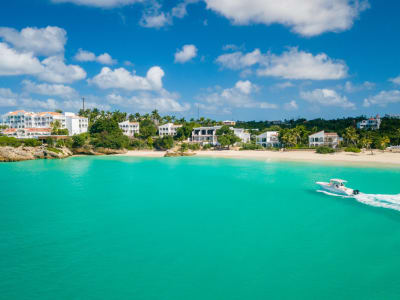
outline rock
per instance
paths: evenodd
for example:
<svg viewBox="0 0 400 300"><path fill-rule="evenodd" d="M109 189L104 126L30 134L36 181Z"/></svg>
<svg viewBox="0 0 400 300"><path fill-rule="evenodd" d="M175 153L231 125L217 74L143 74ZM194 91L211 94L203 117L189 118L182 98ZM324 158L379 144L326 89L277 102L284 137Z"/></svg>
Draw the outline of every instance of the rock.
<svg viewBox="0 0 400 300"><path fill-rule="evenodd" d="M196 155L196 153L188 152L175 152L167 151L164 156L165 157L177 157L188 156L192 156Z"/></svg>
<svg viewBox="0 0 400 300"><path fill-rule="evenodd" d="M12 162L29 160L38 159L60 159L68 157L72 155L72 153L69 149L65 147L61 148L51 148L49 149L43 146L37 147L15 147L6 146L4 147L0 147L0 162Z"/></svg>

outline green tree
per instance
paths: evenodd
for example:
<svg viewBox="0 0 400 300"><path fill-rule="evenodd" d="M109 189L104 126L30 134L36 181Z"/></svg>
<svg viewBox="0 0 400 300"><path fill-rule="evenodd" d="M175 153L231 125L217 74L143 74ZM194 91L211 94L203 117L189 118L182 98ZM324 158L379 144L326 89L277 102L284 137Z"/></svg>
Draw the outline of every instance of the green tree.
<svg viewBox="0 0 400 300"><path fill-rule="evenodd" d="M164 137L156 139L153 144L155 149L160 150L167 150L173 148L174 144L174 141L172 137L170 136L164 136Z"/></svg>
<svg viewBox="0 0 400 300"><path fill-rule="evenodd" d="M239 137L237 137L231 129L227 126L222 126L221 128L216 131L217 138L219 143L221 147L228 147L228 149L233 145L236 143L241 141Z"/></svg>
<svg viewBox="0 0 400 300"><path fill-rule="evenodd" d="M94 122L89 131L91 135L99 133L104 133L104 132L109 134L118 133L122 134L122 131L119 127L118 122L114 119L109 119L105 117L100 117Z"/></svg>
<svg viewBox="0 0 400 300"><path fill-rule="evenodd" d="M75 148L79 148L84 146L88 138L88 134L87 133L84 133L80 134L72 136L72 147Z"/></svg>
<svg viewBox="0 0 400 300"><path fill-rule="evenodd" d="M347 127L343 136L348 146L350 143L353 144L355 147L357 143L359 137L354 127Z"/></svg>
<svg viewBox="0 0 400 300"><path fill-rule="evenodd" d="M154 136L157 134L157 128L151 119L145 119L140 122L139 133L140 131L140 137L142 137L144 139Z"/></svg>

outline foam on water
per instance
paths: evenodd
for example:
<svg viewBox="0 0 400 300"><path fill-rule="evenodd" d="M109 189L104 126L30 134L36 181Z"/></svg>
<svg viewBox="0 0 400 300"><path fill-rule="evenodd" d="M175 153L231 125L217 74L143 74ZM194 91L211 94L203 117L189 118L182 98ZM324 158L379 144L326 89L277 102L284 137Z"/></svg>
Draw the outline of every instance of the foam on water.
<svg viewBox="0 0 400 300"><path fill-rule="evenodd" d="M336 194L321 190L317 190L317 192L319 192L323 193L327 195L345 198L353 198L359 202L368 205L372 206L377 207L387 208L395 210L400 211L400 194L395 195L381 194L369 194L361 193L357 195L351 196L345 196Z"/></svg>

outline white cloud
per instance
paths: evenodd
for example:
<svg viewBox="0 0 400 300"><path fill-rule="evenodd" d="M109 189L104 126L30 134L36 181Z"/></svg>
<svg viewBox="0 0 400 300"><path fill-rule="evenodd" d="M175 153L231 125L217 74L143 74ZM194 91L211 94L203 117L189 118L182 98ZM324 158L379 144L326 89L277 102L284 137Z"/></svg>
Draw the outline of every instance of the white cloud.
<svg viewBox="0 0 400 300"><path fill-rule="evenodd" d="M10 48L6 43L0 43L0 76L32 75L37 77L42 80L57 83L69 83L86 78L86 72L81 67L74 65L66 65L62 56L54 56L46 58L41 62L30 52L18 52L17 50Z"/></svg>
<svg viewBox="0 0 400 300"><path fill-rule="evenodd" d="M259 89L258 86L252 83L248 80L245 81L239 80L234 87L221 90L214 91L209 94L198 97L198 98L202 103L198 103L199 107L209 112L227 114L231 112L231 108L252 108L269 109L273 109L277 108L277 105L267 102L262 102L256 101L252 98L252 94L256 93Z"/></svg>
<svg viewBox="0 0 400 300"><path fill-rule="evenodd" d="M25 52L32 52L36 55L42 55L47 56L62 53L64 52L64 47L66 43L67 39L65 30L61 28L52 26L48 26L44 28L27 27L21 30L20 32L12 28L6 27L0 27L0 37L4 39L7 42L13 45L17 50L21 50Z"/></svg>
<svg viewBox="0 0 400 300"><path fill-rule="evenodd" d="M183 63L187 62L197 56L197 50L196 46L191 44L192 45L184 45L182 49L177 51L175 54L175 63Z"/></svg>
<svg viewBox="0 0 400 300"><path fill-rule="evenodd" d="M346 30L352 27L354 21L359 16L360 12L370 7L367 1L349 0L309 0L305 1L293 0L249 0L245 1L241 0L204 0L207 4L207 8L217 12L230 19L235 25L262 24L271 25L269 24L278 23L291 28L295 32L305 36L313 36L321 34L325 32L338 32Z"/></svg>
<svg viewBox="0 0 400 300"><path fill-rule="evenodd" d="M297 47L293 47L279 55L270 53L262 54L258 48L249 53L236 52L222 55L218 57L216 61L225 68L234 69L239 69L248 68L258 64L259 67L256 73L260 76L267 76L278 77L286 79L307 80L320 80L341 79L346 77L348 68L344 61L338 60L334 60L328 57L324 52L316 55L303 51L299 51Z"/></svg>
<svg viewBox="0 0 400 300"><path fill-rule="evenodd" d="M348 68L343 61L335 60L330 59L325 53L315 55L306 52L300 51L296 48L291 48L279 56L272 54L268 55L268 59L265 67L258 70L258 75L263 76L268 76L279 77L287 79L297 79L322 80L341 79L346 77Z"/></svg>
<svg viewBox="0 0 400 300"><path fill-rule="evenodd" d="M389 81L390 81L395 84L400 85L400 75L394 78L389 79Z"/></svg>
<svg viewBox="0 0 400 300"><path fill-rule="evenodd" d="M54 56L46 58L42 62L43 68L42 72L38 74L38 78L42 80L54 83L71 83L86 78L86 72L80 66L74 65L66 65L63 57L59 56Z"/></svg>
<svg viewBox="0 0 400 300"><path fill-rule="evenodd" d="M32 108L39 109L37 108L48 110L54 110L60 108L59 104L56 100L52 99L42 100L36 100L29 98L23 98L19 101L18 105L21 107L28 108Z"/></svg>
<svg viewBox="0 0 400 300"><path fill-rule="evenodd" d="M117 88L124 89L129 91L142 90L158 90L162 88L162 79L164 75L164 71L160 67L156 66L149 69L145 77L138 76L134 72L130 72L124 68L119 68L113 70L107 67L102 68L101 72L93 78L89 80L89 83L93 83L102 89Z"/></svg>
<svg viewBox="0 0 400 300"><path fill-rule="evenodd" d="M0 43L0 76L21 75L27 74L28 75L36 74L40 73L43 69L43 67L38 59L34 57L32 53L21 53L11 48L5 43Z"/></svg>
<svg viewBox="0 0 400 300"><path fill-rule="evenodd" d="M177 96L164 91L158 95L154 95L150 93L142 93L136 96L128 97L124 97L118 94L113 93L107 96L108 101L113 104L119 105L125 107L131 107L132 109L136 109L140 111L148 111L156 109L162 112L182 112L187 111L190 107L190 105L186 103L182 104L177 101Z"/></svg>
<svg viewBox="0 0 400 300"><path fill-rule="evenodd" d="M294 87L294 84L292 82L288 81L280 83L279 83L274 86L280 89L284 89Z"/></svg>
<svg viewBox="0 0 400 300"><path fill-rule="evenodd" d="M345 84L344 88L346 92L351 93L352 93L364 90L370 90L374 88L375 86L375 84L366 80L364 83L357 85L356 85L349 81L348 80Z"/></svg>
<svg viewBox="0 0 400 300"><path fill-rule="evenodd" d="M382 91L379 93L373 96L364 99L363 106L368 107L372 105L377 105L383 107L387 106L388 104L395 103L399 103L400 101L400 90L392 90L388 91Z"/></svg>
<svg viewBox="0 0 400 300"><path fill-rule="evenodd" d="M17 103L17 95L12 92L9 88L0 88L0 107L11 107L16 105Z"/></svg>
<svg viewBox="0 0 400 300"><path fill-rule="evenodd" d="M162 12L160 13L152 14L144 14L141 19L139 24L143 27L150 28L159 28L163 27L167 25L171 25L172 21L169 15Z"/></svg>
<svg viewBox="0 0 400 300"><path fill-rule="evenodd" d="M296 110L298 109L298 105L296 101L293 100L284 104L284 109L289 111L292 110Z"/></svg>
<svg viewBox="0 0 400 300"><path fill-rule="evenodd" d="M50 96L58 96L62 98L68 98L66 99L74 98L78 98L78 94L76 90L71 87L61 84L48 84L44 83L38 84L33 82L29 80L24 80L22 83L24 87L23 87L26 92L31 93Z"/></svg>
<svg viewBox="0 0 400 300"><path fill-rule="evenodd" d="M189 4L193 4L198 2L201 0L184 0L184 1L180 3L172 9L171 14L173 17L182 18L186 16L187 14L187 7Z"/></svg>
<svg viewBox="0 0 400 300"><path fill-rule="evenodd" d="M109 8L128 5L140 2L142 2L142 0L50 0L54 3L73 3L73 4L89 6L104 8Z"/></svg>
<svg viewBox="0 0 400 300"><path fill-rule="evenodd" d="M62 108L66 110L73 110L77 111L81 109L82 107L82 101L76 100L67 100L62 102L60 108ZM93 101L87 100L87 98L85 98L85 108L96 108L100 110L110 110L111 108L110 104L105 104Z"/></svg>
<svg viewBox="0 0 400 300"><path fill-rule="evenodd" d="M224 54L220 56L215 61L224 67L235 70L241 69L253 66L253 65L263 63L266 59L266 57L262 55L259 49L255 49L254 51L244 54L241 51L232 53Z"/></svg>
<svg viewBox="0 0 400 300"><path fill-rule="evenodd" d="M97 56L93 53L92 52L81 49L79 49L77 54L76 54L74 58L78 61L85 62L91 62L95 61L106 65L112 65L117 63L117 61L111 57L108 53L100 54L102 55Z"/></svg>
<svg viewBox="0 0 400 300"><path fill-rule="evenodd" d="M300 93L301 98L313 104L325 106L333 106L337 107L355 109L355 104L349 101L346 96L342 96L338 94L335 90L327 89L316 89L312 91L304 92L304 91Z"/></svg>

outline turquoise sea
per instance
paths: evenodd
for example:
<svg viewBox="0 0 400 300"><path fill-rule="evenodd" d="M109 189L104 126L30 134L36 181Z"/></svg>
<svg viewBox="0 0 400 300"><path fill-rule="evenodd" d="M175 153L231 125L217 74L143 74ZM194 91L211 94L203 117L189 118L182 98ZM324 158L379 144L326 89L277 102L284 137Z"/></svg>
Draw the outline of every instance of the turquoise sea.
<svg viewBox="0 0 400 300"><path fill-rule="evenodd" d="M301 163L203 158L76 157L63 160L42 160L0 164L0 299L132 299L137 300L160 299L183 300L238 299L400 299L400 210L400 196L387 196L400 194L400 169L371 168L356 166L349 167ZM349 180L349 185L369 194L357 199L336 197L317 192L314 182L337 177Z"/></svg>

